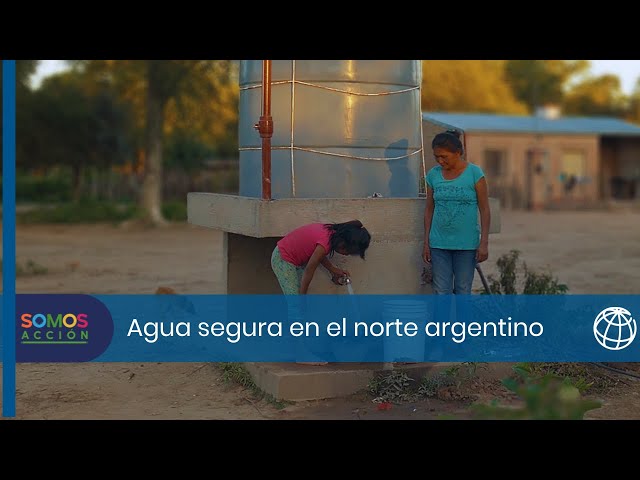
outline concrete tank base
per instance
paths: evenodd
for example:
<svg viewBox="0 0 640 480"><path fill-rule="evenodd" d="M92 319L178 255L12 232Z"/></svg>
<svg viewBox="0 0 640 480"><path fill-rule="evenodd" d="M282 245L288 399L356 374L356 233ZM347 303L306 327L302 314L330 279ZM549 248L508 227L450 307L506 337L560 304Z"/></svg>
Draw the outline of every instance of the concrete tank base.
<svg viewBox="0 0 640 480"><path fill-rule="evenodd" d="M335 363L324 366L299 365L290 363L245 363L246 367L258 387L278 400L302 401L344 397L366 391L371 381L375 376L390 372L384 363ZM444 373L449 369L460 364L451 362L402 364L393 366L393 370L399 370L418 383L426 376L431 377ZM497 380L507 377L512 371L513 363L489 363L477 372L478 376L487 380Z"/></svg>
<svg viewBox="0 0 640 480"><path fill-rule="evenodd" d="M370 381L377 375L389 371L383 363L333 363L323 366L300 365L292 363L246 363L245 366L250 373L256 385L263 391L277 399L291 401L303 401L342 397L365 391L369 385ZM456 364L443 362L441 363L421 363L400 365L393 368L402 370L411 378L418 382L426 375L434 375Z"/></svg>
<svg viewBox="0 0 640 480"><path fill-rule="evenodd" d="M188 193L188 223L217 230L223 232L222 273L223 291L211 293L234 294L277 294L282 293L270 264L271 254L278 240L290 231L306 223L317 222L331 223L359 219L371 233L373 239L364 259L336 255L330 260L336 265L351 272L354 292L358 294L431 294L431 287L421 283L422 265L424 198L344 198L282 199L267 201L258 198L208 193ZM246 365L258 387L280 400L304 400L339 397L362 391L376 371L382 370L382 364L362 363L338 363L320 367L304 365L273 363L252 363ZM347 294L347 288L331 284L329 274L320 266L309 290L309 294ZM491 233L498 233L500 229L499 205L497 199L490 199L492 215ZM417 364L413 367L427 371L444 364Z"/></svg>
<svg viewBox="0 0 640 480"><path fill-rule="evenodd" d="M284 199L265 201L257 198L207 193L188 193L188 223L223 231L223 286L226 294L277 294L281 291L270 264L271 254L278 240L290 231L306 223L317 222L331 223L359 219L371 233L372 240L364 261L358 257L346 257L336 254L332 259L333 263L350 271L355 294L410 294L431 293L430 285L421 285L422 262L424 198L292 199ZM334 285L324 267L320 267L308 291L312 294L346 294L346 288ZM501 231L497 199L491 199L492 220L491 234Z"/></svg>

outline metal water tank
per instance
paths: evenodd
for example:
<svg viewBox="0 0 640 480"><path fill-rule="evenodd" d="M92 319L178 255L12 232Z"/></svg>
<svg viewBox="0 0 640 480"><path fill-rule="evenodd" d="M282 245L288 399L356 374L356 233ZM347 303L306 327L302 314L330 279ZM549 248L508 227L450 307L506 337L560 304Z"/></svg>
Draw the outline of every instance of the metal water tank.
<svg viewBox="0 0 640 480"><path fill-rule="evenodd" d="M422 147L421 101L420 97L422 73L421 60L273 60L271 70L271 112L274 127L271 157L271 198L363 198L378 193L385 197L418 197L420 178L424 173L424 158ZM262 190L262 156L260 135L254 127L262 114L262 60L240 61L239 143L240 163L239 192L241 196L260 197Z"/></svg>

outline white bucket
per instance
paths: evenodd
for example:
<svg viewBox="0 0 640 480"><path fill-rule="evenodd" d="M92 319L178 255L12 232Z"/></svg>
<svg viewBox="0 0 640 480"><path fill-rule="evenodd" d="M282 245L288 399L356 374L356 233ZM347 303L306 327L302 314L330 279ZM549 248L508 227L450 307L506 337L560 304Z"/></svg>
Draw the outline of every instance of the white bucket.
<svg viewBox="0 0 640 480"><path fill-rule="evenodd" d="M410 300L389 300L383 302L382 323L395 322L397 318L402 324L400 331L404 334L404 327L408 322L412 322L417 325L417 331L414 337L405 336L399 337L395 335L395 327L390 331L393 335L385 336L383 340L384 354L384 362L422 362L425 356L425 335L424 331L427 321L427 306L426 302Z"/></svg>

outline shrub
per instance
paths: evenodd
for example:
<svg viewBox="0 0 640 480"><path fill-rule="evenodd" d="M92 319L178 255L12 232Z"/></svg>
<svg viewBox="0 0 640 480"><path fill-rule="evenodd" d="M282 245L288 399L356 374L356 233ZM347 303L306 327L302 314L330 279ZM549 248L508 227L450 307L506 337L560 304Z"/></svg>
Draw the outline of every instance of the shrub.
<svg viewBox="0 0 640 480"><path fill-rule="evenodd" d="M17 174L15 179L16 185L16 202L36 203L41 202L64 202L70 200L72 190L70 177L64 175L46 176L37 176L33 175ZM0 196L2 189L0 181Z"/></svg>
<svg viewBox="0 0 640 480"><path fill-rule="evenodd" d="M16 223L28 224L41 223L54 223L61 224L113 222L120 222L126 220L135 216L137 209L136 205L130 204L121 205L110 202L84 201L83 202L62 204L51 207L43 207L27 211L16 215Z"/></svg>
<svg viewBox="0 0 640 480"><path fill-rule="evenodd" d="M509 295L518 293L519 286L522 294L536 294L540 295L563 294L568 292L568 286L559 282L550 272L537 272L527 267L525 262L518 262L520 255L519 250L511 250L510 252L499 257L496 263L499 272L497 278L493 275L487 275L488 284L492 294L504 294Z"/></svg>
<svg viewBox="0 0 640 480"><path fill-rule="evenodd" d="M162 210L163 215L166 219L170 221L174 221L178 222L187 221L187 206L185 202L173 201L163 203Z"/></svg>

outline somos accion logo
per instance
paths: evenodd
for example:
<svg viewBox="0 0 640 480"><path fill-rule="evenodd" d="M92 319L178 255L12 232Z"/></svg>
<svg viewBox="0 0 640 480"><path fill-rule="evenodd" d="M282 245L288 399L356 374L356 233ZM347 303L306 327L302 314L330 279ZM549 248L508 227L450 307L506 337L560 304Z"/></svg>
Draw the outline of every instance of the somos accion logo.
<svg viewBox="0 0 640 480"><path fill-rule="evenodd" d="M86 295L16 295L16 313L17 317L16 340L16 362L77 362L90 361L104 352L111 342L114 328L111 316L105 305L96 298Z"/></svg>
<svg viewBox="0 0 640 480"><path fill-rule="evenodd" d="M43 345L59 344L72 345L79 345L86 344L89 340L89 329L88 314L84 313L72 314L74 313L34 313L24 313L20 316L22 332L20 343L24 344Z"/></svg>

